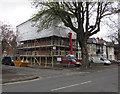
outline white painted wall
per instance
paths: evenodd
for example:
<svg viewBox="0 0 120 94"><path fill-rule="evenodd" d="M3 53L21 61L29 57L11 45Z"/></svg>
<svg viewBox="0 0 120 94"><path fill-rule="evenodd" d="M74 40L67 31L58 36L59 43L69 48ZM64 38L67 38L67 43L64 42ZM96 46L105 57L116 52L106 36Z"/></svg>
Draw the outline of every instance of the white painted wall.
<svg viewBox="0 0 120 94"><path fill-rule="evenodd" d="M107 58L106 50L106 46L103 46L103 57L106 58Z"/></svg>
<svg viewBox="0 0 120 94"><path fill-rule="evenodd" d="M115 60L114 49L114 47L108 47L108 59L113 60Z"/></svg>

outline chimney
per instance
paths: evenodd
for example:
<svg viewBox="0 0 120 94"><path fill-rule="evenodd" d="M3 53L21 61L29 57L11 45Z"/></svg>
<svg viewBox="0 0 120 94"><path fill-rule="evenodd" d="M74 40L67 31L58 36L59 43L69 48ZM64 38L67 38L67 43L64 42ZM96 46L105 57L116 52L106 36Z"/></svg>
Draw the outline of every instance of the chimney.
<svg viewBox="0 0 120 94"><path fill-rule="evenodd" d="M99 39L102 40L103 40L103 38Z"/></svg>
<svg viewBox="0 0 120 94"><path fill-rule="evenodd" d="M98 38L100 37L95 38L97 39L97 41L101 40Z"/></svg>

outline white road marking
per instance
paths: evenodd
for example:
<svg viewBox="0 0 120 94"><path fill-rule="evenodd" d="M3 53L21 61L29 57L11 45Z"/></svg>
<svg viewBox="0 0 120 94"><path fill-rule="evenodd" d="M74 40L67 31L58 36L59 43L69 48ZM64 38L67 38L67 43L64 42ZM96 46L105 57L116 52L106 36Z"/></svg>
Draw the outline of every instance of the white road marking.
<svg viewBox="0 0 120 94"><path fill-rule="evenodd" d="M63 75L60 75L56 76L50 76L46 77L47 79L52 78L57 78L65 76Z"/></svg>
<svg viewBox="0 0 120 94"><path fill-rule="evenodd" d="M77 86L83 84L81 85L93 82L91 81L86 81L86 82L75 84L71 85L58 88L54 89L51 89L51 91L55 91L67 88Z"/></svg>
<svg viewBox="0 0 120 94"><path fill-rule="evenodd" d="M66 73L66 75L73 75L80 74L91 73L89 72L72 72L70 73Z"/></svg>
<svg viewBox="0 0 120 94"><path fill-rule="evenodd" d="M89 72L70 72L72 73L67 73L62 75L52 76L45 77L48 79L51 78L55 78L64 77L65 75L68 76L79 74L91 73Z"/></svg>

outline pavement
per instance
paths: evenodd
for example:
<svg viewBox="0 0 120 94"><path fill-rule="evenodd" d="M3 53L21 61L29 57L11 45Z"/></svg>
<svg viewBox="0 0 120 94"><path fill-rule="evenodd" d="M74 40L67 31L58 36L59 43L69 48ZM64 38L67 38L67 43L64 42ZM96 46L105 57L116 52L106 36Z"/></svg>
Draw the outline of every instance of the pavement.
<svg viewBox="0 0 120 94"><path fill-rule="evenodd" d="M87 71L91 72L98 71L102 70L116 67L118 65L103 66L95 66L91 68L87 69L75 68L64 68L66 67L62 68L52 68L48 67L34 66L25 67L23 68L24 67L19 67L4 65L2 65L2 84L14 82L29 80L35 79L40 77L41 74L37 75L37 73L34 73L36 72L32 70L36 70L34 69L38 70L39 73L41 71L37 69L49 69L48 71L51 70L57 70L61 71L62 70L71 72L75 72L80 71L78 72L82 71L81 72L85 71L89 72ZM29 72L27 73L26 69L30 69L28 70ZM33 71L33 73L31 72ZM54 75L56 75L55 73Z"/></svg>
<svg viewBox="0 0 120 94"><path fill-rule="evenodd" d="M35 79L40 77L36 76L38 75L33 75L22 73L19 71L19 72L14 70L13 68L13 70L9 67L11 66L3 65L2 68L2 84L8 83L22 81Z"/></svg>

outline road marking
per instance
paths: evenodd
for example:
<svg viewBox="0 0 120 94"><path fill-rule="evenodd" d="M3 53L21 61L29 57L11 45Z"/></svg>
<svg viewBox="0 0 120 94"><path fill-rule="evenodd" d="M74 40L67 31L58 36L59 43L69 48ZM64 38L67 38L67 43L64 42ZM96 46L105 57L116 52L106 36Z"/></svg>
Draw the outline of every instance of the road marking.
<svg viewBox="0 0 120 94"><path fill-rule="evenodd" d="M36 81L42 79L42 77L39 78L31 80L21 81L17 82L13 82L9 83L0 84L0 86L4 85L8 85L21 83L25 82Z"/></svg>
<svg viewBox="0 0 120 94"><path fill-rule="evenodd" d="M77 86L83 84L81 85L93 82L91 81L86 81L86 82L75 84L67 86L54 89L51 89L51 91L55 91L67 88Z"/></svg>
<svg viewBox="0 0 120 94"><path fill-rule="evenodd" d="M78 72L74 73L76 72L70 72L72 73L67 73L62 75L52 76L45 77L48 79L52 78L56 78L61 77L74 75L79 74L91 73L89 72Z"/></svg>
<svg viewBox="0 0 120 94"><path fill-rule="evenodd" d="M91 73L89 72L72 72L70 73L66 73L66 75L73 75L80 74Z"/></svg>

